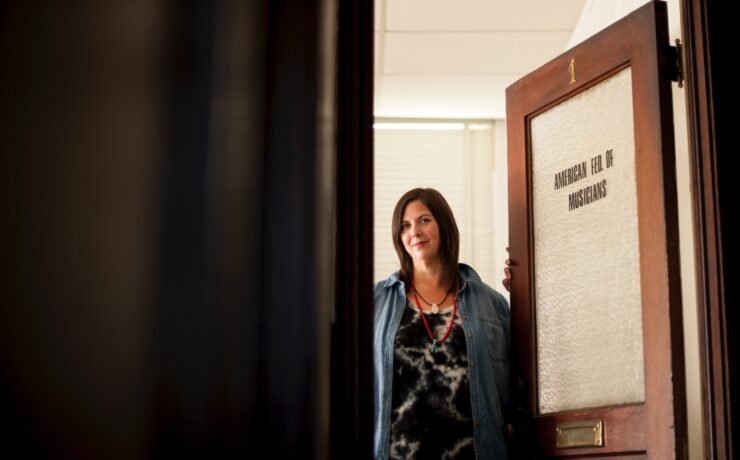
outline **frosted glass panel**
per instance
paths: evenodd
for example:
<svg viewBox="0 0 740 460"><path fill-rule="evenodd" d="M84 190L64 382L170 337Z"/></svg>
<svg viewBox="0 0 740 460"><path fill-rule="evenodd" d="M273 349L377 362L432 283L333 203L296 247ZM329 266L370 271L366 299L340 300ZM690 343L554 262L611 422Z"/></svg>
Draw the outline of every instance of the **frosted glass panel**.
<svg viewBox="0 0 740 460"><path fill-rule="evenodd" d="M644 401L643 352L635 164L631 74L629 67L601 83L531 119L535 287L539 408L540 414Z"/></svg>

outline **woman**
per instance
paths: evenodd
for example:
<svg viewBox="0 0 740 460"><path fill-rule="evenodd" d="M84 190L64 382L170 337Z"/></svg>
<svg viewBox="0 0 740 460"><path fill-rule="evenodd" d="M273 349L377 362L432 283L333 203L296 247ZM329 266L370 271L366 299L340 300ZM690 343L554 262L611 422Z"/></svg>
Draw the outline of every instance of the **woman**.
<svg viewBox="0 0 740 460"><path fill-rule="evenodd" d="M451 209L440 193L433 189L416 188L403 195L395 207L392 223L392 238L402 268L387 279L376 284L374 292L375 318L374 353L375 377L375 459L398 458L480 458L507 459L503 429L509 394L508 389L510 320L508 305L503 296L484 283L470 266L458 263L459 233Z"/></svg>

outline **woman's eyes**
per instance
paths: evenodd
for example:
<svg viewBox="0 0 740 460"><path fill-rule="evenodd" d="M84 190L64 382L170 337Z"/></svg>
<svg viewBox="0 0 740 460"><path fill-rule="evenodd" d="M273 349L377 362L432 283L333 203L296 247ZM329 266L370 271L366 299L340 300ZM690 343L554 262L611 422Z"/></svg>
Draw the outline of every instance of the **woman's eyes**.
<svg viewBox="0 0 740 460"><path fill-rule="evenodd" d="M423 217L418 219L419 224L426 224L431 223L432 219L428 217ZM401 224L401 230L406 230L410 228L411 224L407 222L405 222Z"/></svg>

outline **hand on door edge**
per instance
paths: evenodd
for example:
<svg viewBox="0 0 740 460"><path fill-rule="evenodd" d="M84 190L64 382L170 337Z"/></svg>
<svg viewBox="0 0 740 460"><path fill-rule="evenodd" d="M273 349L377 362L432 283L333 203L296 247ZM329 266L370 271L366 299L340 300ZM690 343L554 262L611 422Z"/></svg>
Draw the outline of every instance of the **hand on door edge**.
<svg viewBox="0 0 740 460"><path fill-rule="evenodd" d="M508 257L505 261L505 265L504 270L505 277L506 278L502 279L502 284L506 290L510 292L511 281L512 277L511 264L511 259ZM509 247L506 247L506 251L509 252Z"/></svg>

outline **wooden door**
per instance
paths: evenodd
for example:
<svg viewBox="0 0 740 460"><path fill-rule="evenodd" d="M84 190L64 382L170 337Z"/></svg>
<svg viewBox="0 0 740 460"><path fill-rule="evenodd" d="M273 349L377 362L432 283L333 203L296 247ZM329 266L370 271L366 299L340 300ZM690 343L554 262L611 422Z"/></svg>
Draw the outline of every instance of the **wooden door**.
<svg viewBox="0 0 740 460"><path fill-rule="evenodd" d="M509 177L510 244L514 275L512 282L513 365L515 410L519 410L514 456L529 458L684 458L686 450L683 352L671 90L673 51L668 42L666 4L656 1L646 5L513 84L507 90Z"/></svg>

